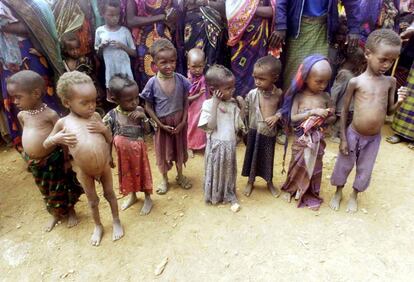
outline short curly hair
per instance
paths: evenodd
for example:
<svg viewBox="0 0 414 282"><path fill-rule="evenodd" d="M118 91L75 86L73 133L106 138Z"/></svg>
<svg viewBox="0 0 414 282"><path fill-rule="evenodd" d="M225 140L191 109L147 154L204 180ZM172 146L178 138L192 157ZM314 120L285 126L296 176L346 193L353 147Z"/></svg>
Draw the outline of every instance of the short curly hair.
<svg viewBox="0 0 414 282"><path fill-rule="evenodd" d="M70 90L73 85L93 83L92 79L87 75L84 73L77 71L71 71L73 72L68 72L63 74L59 79L56 88L57 94L62 101L71 99Z"/></svg>
<svg viewBox="0 0 414 282"><path fill-rule="evenodd" d="M208 86L213 87L220 87L226 80L230 79L235 78L234 74L227 68L222 65L216 64L215 64L208 69L205 75L205 79Z"/></svg>
<svg viewBox="0 0 414 282"><path fill-rule="evenodd" d="M375 52L375 51L379 44L384 44L394 46L401 46L402 42L398 34L392 30L388 29L378 29L369 34L369 35L366 42L365 48Z"/></svg>
<svg viewBox="0 0 414 282"><path fill-rule="evenodd" d="M160 38L160 39L155 40L149 50L150 55L152 56L154 60L156 59L156 55L160 52L170 50L175 52L175 57L177 54L177 53L176 49L173 44L169 40L164 38Z"/></svg>
<svg viewBox="0 0 414 282"><path fill-rule="evenodd" d="M280 60L271 55L267 55L258 59L254 65L255 68L264 68L268 71L273 75L275 76L279 76L281 72L282 66Z"/></svg>
<svg viewBox="0 0 414 282"><path fill-rule="evenodd" d="M126 74L116 74L111 77L111 78L109 82L109 90L111 94L115 97L119 99L123 89L127 87L136 86L137 86L137 83L133 80L129 78Z"/></svg>

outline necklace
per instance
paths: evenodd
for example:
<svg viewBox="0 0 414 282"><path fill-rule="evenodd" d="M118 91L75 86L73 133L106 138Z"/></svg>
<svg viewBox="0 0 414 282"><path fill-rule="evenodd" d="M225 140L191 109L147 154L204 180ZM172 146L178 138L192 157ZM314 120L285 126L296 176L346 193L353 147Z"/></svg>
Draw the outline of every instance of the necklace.
<svg viewBox="0 0 414 282"><path fill-rule="evenodd" d="M160 78L158 79L164 80L169 79L174 77L174 73L173 73L170 75L166 75L162 74L159 70L157 73L157 78Z"/></svg>
<svg viewBox="0 0 414 282"><path fill-rule="evenodd" d="M39 109L31 110L26 110L26 112L30 115L36 115L42 112L48 107L47 104L43 103Z"/></svg>

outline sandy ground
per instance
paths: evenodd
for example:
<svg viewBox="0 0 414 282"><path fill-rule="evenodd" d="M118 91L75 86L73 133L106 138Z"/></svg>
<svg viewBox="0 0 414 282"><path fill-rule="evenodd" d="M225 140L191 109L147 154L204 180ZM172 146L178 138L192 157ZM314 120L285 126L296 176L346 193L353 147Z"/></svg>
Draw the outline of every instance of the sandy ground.
<svg viewBox="0 0 414 282"><path fill-rule="evenodd" d="M186 192L173 183L170 192L164 196L154 195L154 209L149 216L138 216L142 201L120 215L127 234L123 239L115 243L111 241L111 221L109 205L102 198L100 209L106 233L100 247L89 246L89 237L94 227L84 194L76 208L81 221L74 229L67 229L65 221L48 234L41 230L49 218L31 176L25 169L25 164L15 151L3 148L0 154L0 281L107 281L291 281L411 281L414 274L414 259L413 252L414 176L413 169L414 153L403 144L391 145L383 141L370 189L360 197L360 212L354 215L346 214L344 204L338 213L329 209L328 202L333 192L329 179L335 160L337 145L329 142L326 150L322 191L325 201L319 212L296 208L294 203L288 204L281 198L275 199L267 192L263 181L258 181L252 196L248 199L241 194L246 179L238 177L238 193L243 210L234 215L227 206L210 207L202 201L203 157L199 155L189 161L185 171L194 183L194 188ZM282 147L278 145L276 155L275 182L281 186L285 176L280 176ZM157 277L154 273L155 269L166 257L168 262L163 273ZM156 184L159 179L154 163L154 151L149 150ZM238 161L241 168L245 147L238 146ZM350 190L348 185L345 195L347 200ZM386 127L383 135L389 134L390 130Z"/></svg>

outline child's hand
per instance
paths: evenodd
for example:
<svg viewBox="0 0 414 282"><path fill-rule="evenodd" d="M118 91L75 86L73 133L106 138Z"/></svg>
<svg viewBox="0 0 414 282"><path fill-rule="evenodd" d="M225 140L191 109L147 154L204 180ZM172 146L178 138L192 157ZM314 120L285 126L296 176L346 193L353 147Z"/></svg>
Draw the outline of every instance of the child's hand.
<svg viewBox="0 0 414 282"><path fill-rule="evenodd" d="M126 47L124 44L114 40L112 41L111 41L109 45L112 47L116 48L117 49L125 50L125 46Z"/></svg>
<svg viewBox="0 0 414 282"><path fill-rule="evenodd" d="M173 131L173 134L177 134L181 132L184 127L186 123L181 123L176 127L175 128Z"/></svg>
<svg viewBox="0 0 414 282"><path fill-rule="evenodd" d="M277 123L280 118L280 113L279 115L278 113L274 115L265 119L265 121L270 128L271 128L275 127Z"/></svg>
<svg viewBox="0 0 414 282"><path fill-rule="evenodd" d="M128 117L136 122L137 122L141 119L145 119L146 116L143 110L139 110L137 107L137 109L129 114Z"/></svg>
<svg viewBox="0 0 414 282"><path fill-rule="evenodd" d="M78 141L75 134L73 133L68 133L66 132L66 128L63 128L63 129L55 134L52 138L52 143L55 144L59 144L64 145L70 147L74 147L77 143Z"/></svg>
<svg viewBox="0 0 414 282"><path fill-rule="evenodd" d="M339 147L341 153L345 155L348 155L349 154L348 145L347 141L345 141L341 139Z"/></svg>
<svg viewBox="0 0 414 282"><path fill-rule="evenodd" d="M174 134L174 127L162 124L160 127L161 129L169 133L170 134Z"/></svg>
<svg viewBox="0 0 414 282"><path fill-rule="evenodd" d="M104 134L108 129L105 125L105 124L99 121L91 121L87 126L88 131L91 133L97 133Z"/></svg>
<svg viewBox="0 0 414 282"><path fill-rule="evenodd" d="M111 42L112 41L107 40L103 42L99 45L99 49L103 49L109 46Z"/></svg>
<svg viewBox="0 0 414 282"><path fill-rule="evenodd" d="M329 109L316 108L318 109L313 109L311 113L313 114L311 115L315 115L325 118L329 115L330 112Z"/></svg>
<svg viewBox="0 0 414 282"><path fill-rule="evenodd" d="M409 93L408 94L409 90L408 87L400 87L397 91L398 99L397 103L398 102L402 103L401 102L405 101Z"/></svg>
<svg viewBox="0 0 414 282"><path fill-rule="evenodd" d="M216 99L222 100L223 96L222 92L219 90L215 90L213 93L213 97L218 98Z"/></svg>

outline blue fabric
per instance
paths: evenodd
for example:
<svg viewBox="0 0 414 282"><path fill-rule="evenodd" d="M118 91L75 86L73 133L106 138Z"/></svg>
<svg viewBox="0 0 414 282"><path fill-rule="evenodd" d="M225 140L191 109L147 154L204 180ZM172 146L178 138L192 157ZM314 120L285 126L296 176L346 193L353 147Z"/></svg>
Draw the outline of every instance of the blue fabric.
<svg viewBox="0 0 414 282"><path fill-rule="evenodd" d="M305 0L303 10L303 15L305 15L311 17L318 17L323 15L327 13L328 8L329 0Z"/></svg>
<svg viewBox="0 0 414 282"><path fill-rule="evenodd" d="M276 23L276 30L287 30L287 36L292 36L296 38L299 36L301 19L303 5L305 0L277 0ZM346 11L349 32L353 34L359 34L361 22L359 12L359 4L360 0L342 0ZM334 35L338 26L338 0L328 0L328 38L330 41L334 39Z"/></svg>

